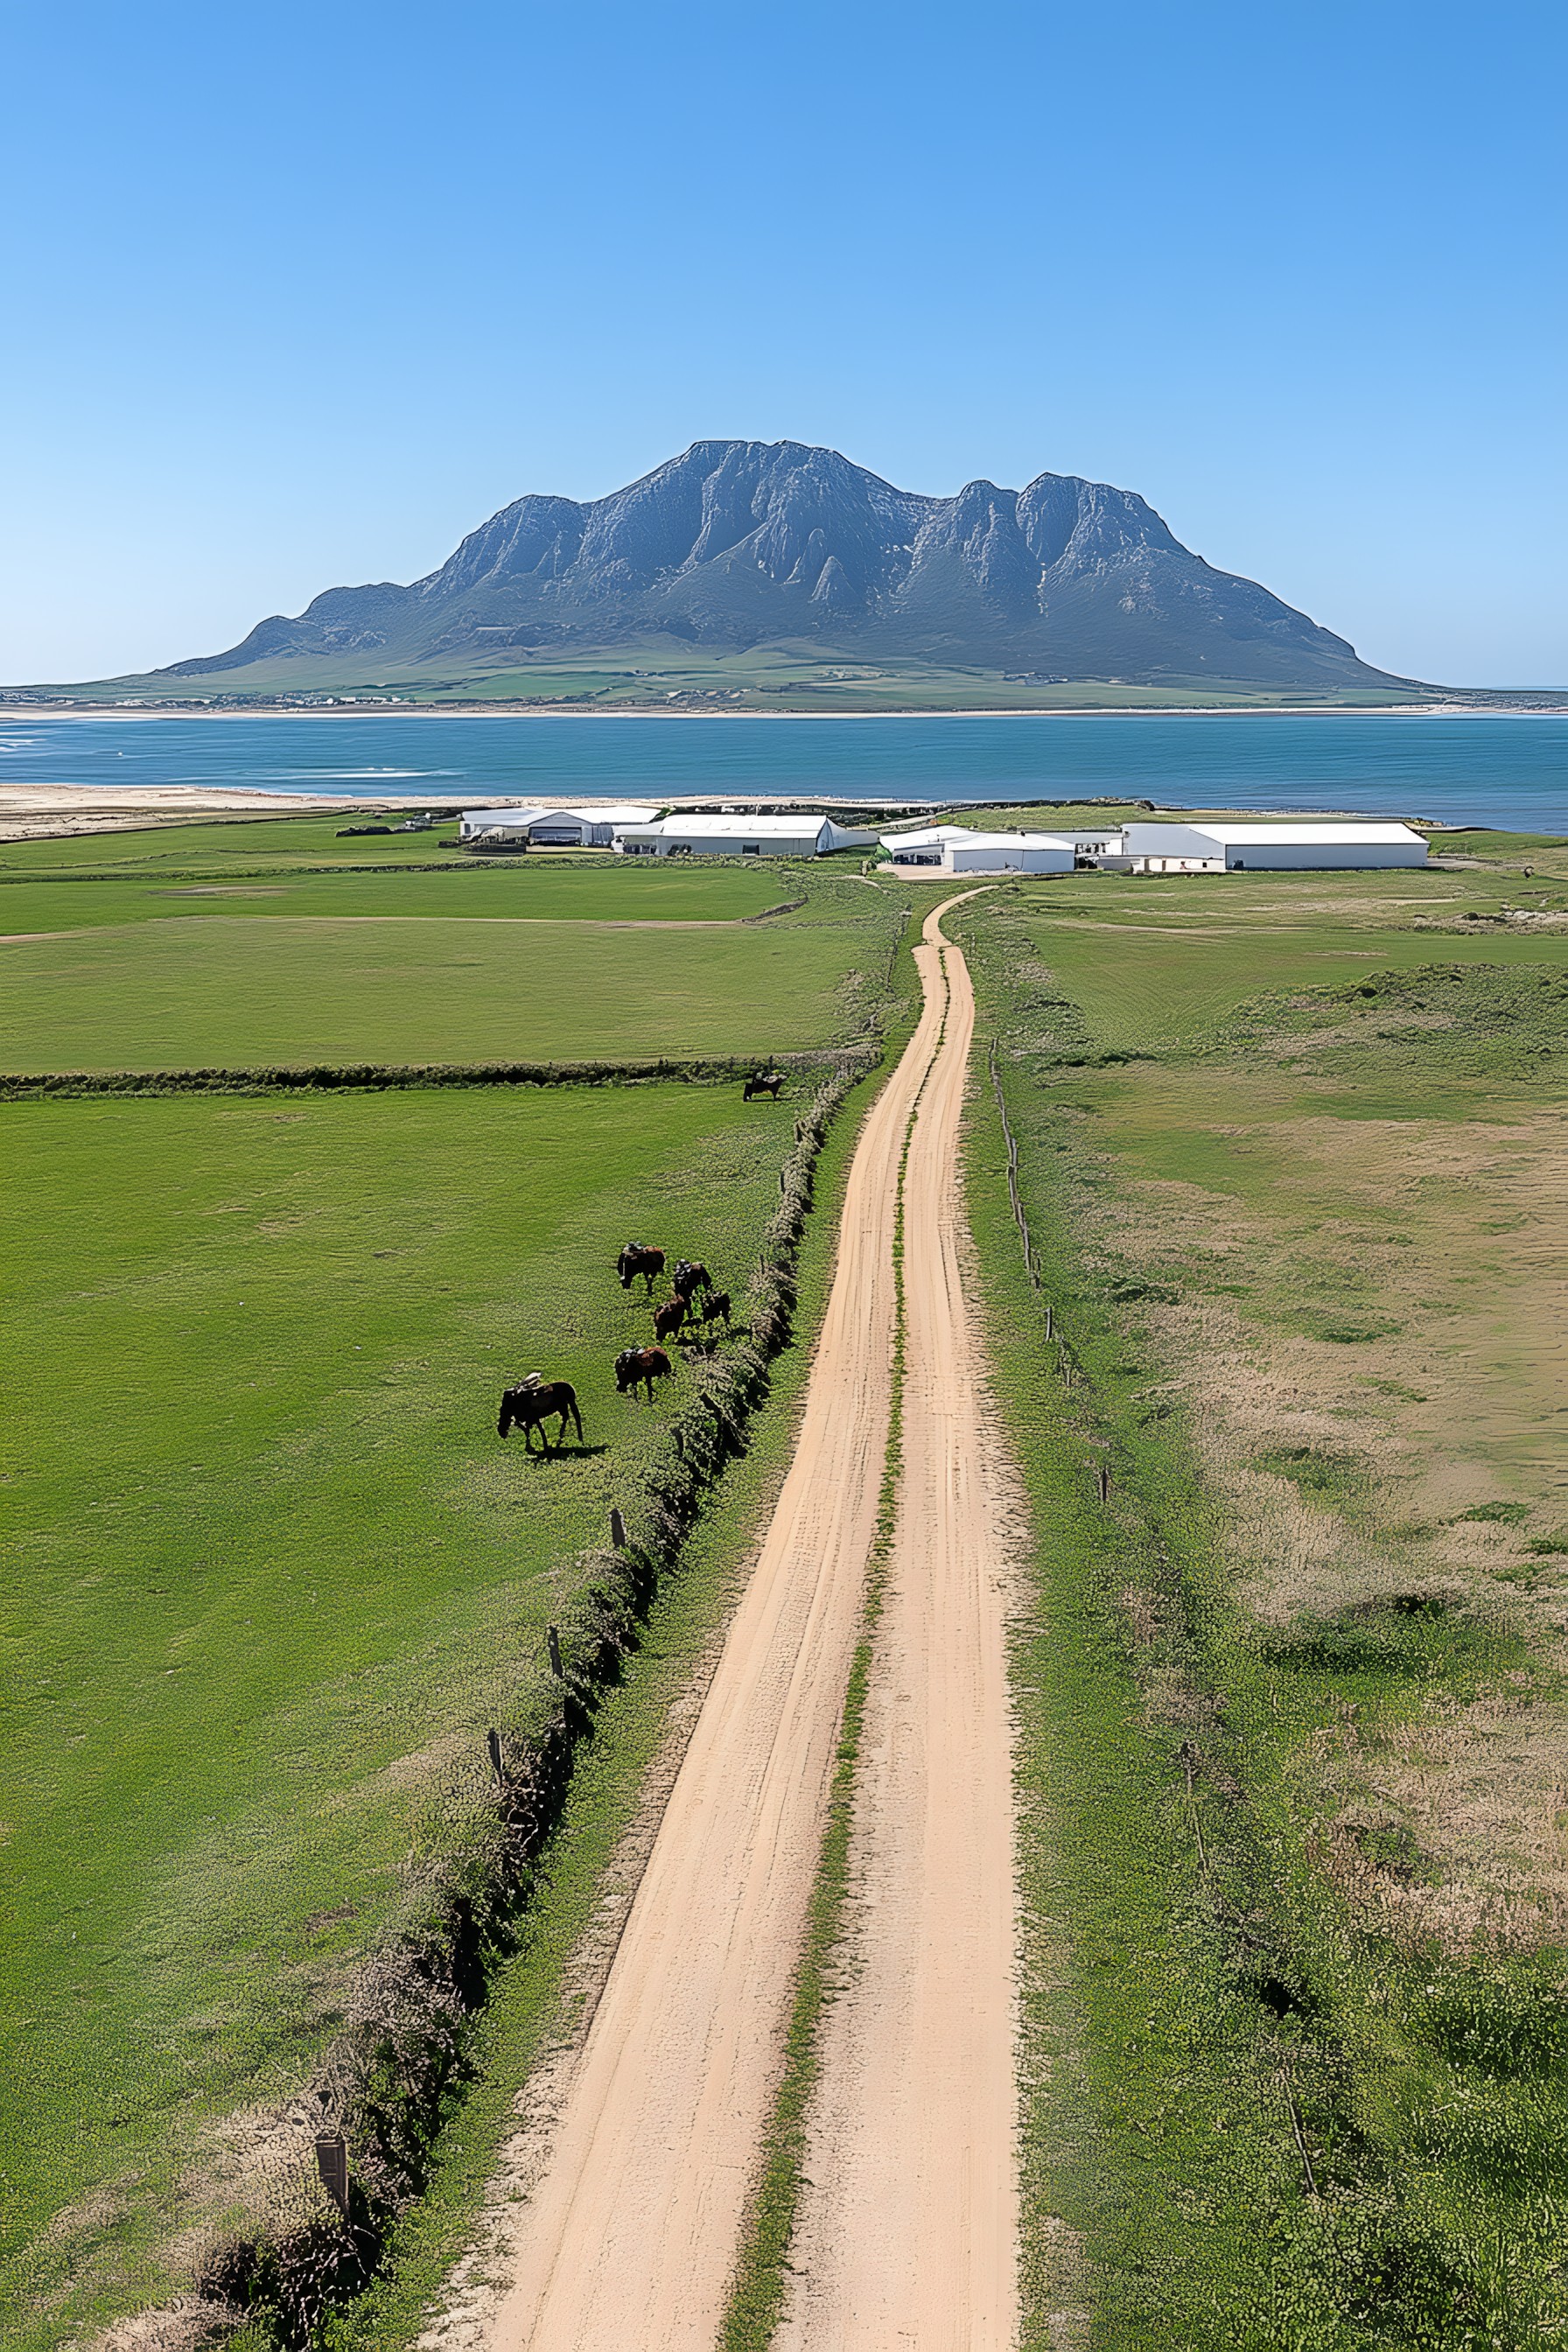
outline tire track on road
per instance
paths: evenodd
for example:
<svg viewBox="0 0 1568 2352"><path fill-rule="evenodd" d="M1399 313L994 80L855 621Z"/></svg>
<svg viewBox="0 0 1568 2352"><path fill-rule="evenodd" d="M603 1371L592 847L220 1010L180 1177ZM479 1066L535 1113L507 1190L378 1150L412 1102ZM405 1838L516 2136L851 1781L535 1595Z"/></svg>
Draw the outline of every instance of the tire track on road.
<svg viewBox="0 0 1568 2352"><path fill-rule="evenodd" d="M498 2352L714 2352L748 2197L780 2070L793 1986L825 1824L843 1699L859 1627L888 1439L894 1327L893 1244L900 1160L911 1112L937 1052L945 1008L926 957L926 1001L917 1030L866 1121L847 1178L836 1270L807 1390L795 1456L679 1775L533 2193L519 2212L505 2292L478 2330L458 2323L439 2340L479 2342Z"/></svg>
<svg viewBox="0 0 1568 2352"><path fill-rule="evenodd" d="M822 2023L818 2080L809 2114L788 2312L777 2340L780 2352L1002 2352L1016 2340L1016 1899L1011 1725L1006 1677L1005 1540L1017 1501L991 1441L982 1346L964 1297L962 1265L969 1244L958 1175L959 1134L973 1022L973 992L961 950L942 940L939 908L928 920L921 957L929 1002L946 996L945 1031L914 1121L904 1181L902 1479L867 1696L850 1837L851 1925L841 1959L846 1983Z"/></svg>

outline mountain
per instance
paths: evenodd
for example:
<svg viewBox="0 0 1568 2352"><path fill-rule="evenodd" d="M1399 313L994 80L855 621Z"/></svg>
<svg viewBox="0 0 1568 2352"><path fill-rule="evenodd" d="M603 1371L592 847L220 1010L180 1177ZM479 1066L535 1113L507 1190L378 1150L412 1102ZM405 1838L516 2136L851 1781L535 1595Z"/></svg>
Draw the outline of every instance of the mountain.
<svg viewBox="0 0 1568 2352"><path fill-rule="evenodd" d="M392 665L514 660L659 640L721 652L781 643L879 660L988 667L1136 684L1204 683L1331 689L1405 685L1361 662L1352 646L1249 580L1215 569L1177 540L1138 494L1071 476L1042 473L1020 491L977 480L949 499L903 492L832 450L788 442L702 441L628 487L588 503L548 495L522 496L473 532L438 570L408 586L386 583L326 590L298 618L270 617L227 652L172 665L157 679L215 678L243 688L246 672L313 656Z"/></svg>

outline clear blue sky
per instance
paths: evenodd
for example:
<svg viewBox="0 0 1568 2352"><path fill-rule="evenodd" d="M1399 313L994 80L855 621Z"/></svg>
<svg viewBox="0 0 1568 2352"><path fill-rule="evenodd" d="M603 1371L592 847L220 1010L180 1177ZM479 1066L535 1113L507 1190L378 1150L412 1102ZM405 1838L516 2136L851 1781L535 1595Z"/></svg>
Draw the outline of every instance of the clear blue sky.
<svg viewBox="0 0 1568 2352"><path fill-rule="evenodd" d="M1 376L0 677L103 675L217 648L335 582L416 577L491 510L526 489L600 495L703 436L827 442L906 488L943 493L979 475L1013 486L1048 467L1134 487L1210 562L1258 577L1393 669L1457 682L1568 685L1564 537L1564 11L1560 1L1171 0L748 6L269 0L266 7L26 0L12 14L0 231L8 359Z"/></svg>

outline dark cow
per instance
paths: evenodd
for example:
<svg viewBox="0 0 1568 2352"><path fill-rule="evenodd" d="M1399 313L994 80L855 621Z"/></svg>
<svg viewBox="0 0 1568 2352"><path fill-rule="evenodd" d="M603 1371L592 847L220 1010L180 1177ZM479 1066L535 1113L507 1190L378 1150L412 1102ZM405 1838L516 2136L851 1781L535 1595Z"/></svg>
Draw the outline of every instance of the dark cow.
<svg viewBox="0 0 1568 2352"><path fill-rule="evenodd" d="M678 1260L671 1276L672 1289L676 1297L689 1306L697 1290L710 1293L713 1286L709 1271L703 1263Z"/></svg>
<svg viewBox="0 0 1568 2352"><path fill-rule="evenodd" d="M497 1433L504 1439L514 1426L523 1429L526 1451L532 1452L532 1435L537 1427L543 1453L552 1451L548 1433L543 1425L548 1419L558 1417L559 1424L555 1443L556 1451L563 1445L568 1419L574 1423L578 1444L584 1443L584 1427L574 1387L566 1381L543 1382L538 1374L531 1374L520 1384L502 1392Z"/></svg>
<svg viewBox="0 0 1568 2352"><path fill-rule="evenodd" d="M663 1249L630 1242L623 1249L617 1261L616 1271L624 1289L629 1288L636 1276L642 1276L647 1282L647 1294L650 1298L655 1278L664 1271L667 1255Z"/></svg>
<svg viewBox="0 0 1568 2352"><path fill-rule="evenodd" d="M756 1073L745 1078L742 1100L748 1102L758 1097L764 1096L776 1102L784 1082L784 1074L776 1072Z"/></svg>
<svg viewBox="0 0 1568 2352"><path fill-rule="evenodd" d="M660 1346L646 1349L627 1349L616 1356L615 1366L617 1392L623 1395L637 1393L639 1385L646 1386L647 1401L651 1403L655 1381L673 1377L673 1367L667 1352Z"/></svg>
<svg viewBox="0 0 1568 2352"><path fill-rule="evenodd" d="M673 1339L679 1335L687 1318L688 1301L677 1295L662 1304L655 1312L654 1328L656 1339L661 1343Z"/></svg>

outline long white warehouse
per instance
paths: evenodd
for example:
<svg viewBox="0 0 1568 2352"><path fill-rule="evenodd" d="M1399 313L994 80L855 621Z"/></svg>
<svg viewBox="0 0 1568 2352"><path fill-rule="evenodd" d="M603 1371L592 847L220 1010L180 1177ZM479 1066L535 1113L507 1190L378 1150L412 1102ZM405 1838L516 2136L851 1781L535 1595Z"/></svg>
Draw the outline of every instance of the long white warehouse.
<svg viewBox="0 0 1568 2352"><path fill-rule="evenodd" d="M948 824L881 837L881 846L899 868L927 867L948 873L1071 873L1075 864L1075 845L1071 838L1025 831L988 832Z"/></svg>
<svg viewBox="0 0 1568 2352"><path fill-rule="evenodd" d="M749 815L676 814L651 822L616 827L613 846L626 856L775 856L805 857L826 856L837 849L870 846L877 839L872 830L843 827L828 818L805 814Z"/></svg>
<svg viewBox="0 0 1568 2352"><path fill-rule="evenodd" d="M1404 824L1338 822L1238 822L1201 820L1184 824L1132 823L1124 827L1121 852L1101 862L1132 872L1148 874L1254 870L1328 870L1423 866L1427 862L1426 839Z"/></svg>

